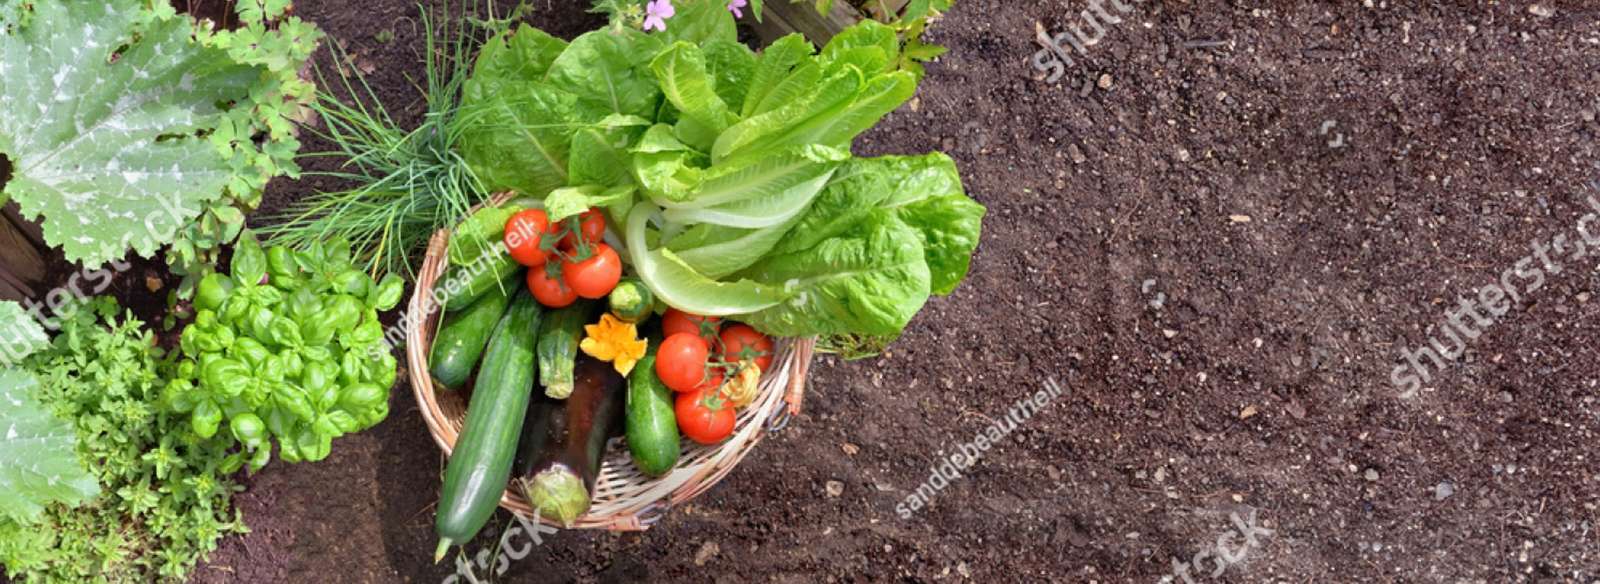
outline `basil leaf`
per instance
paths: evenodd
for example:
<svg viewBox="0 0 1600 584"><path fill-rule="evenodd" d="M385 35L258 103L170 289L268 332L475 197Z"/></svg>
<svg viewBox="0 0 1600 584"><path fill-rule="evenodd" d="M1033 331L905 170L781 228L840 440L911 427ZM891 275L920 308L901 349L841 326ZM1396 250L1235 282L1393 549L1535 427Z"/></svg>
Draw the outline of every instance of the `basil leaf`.
<svg viewBox="0 0 1600 584"><path fill-rule="evenodd" d="M233 280L238 286L252 287L259 284L267 269L267 259L253 232L247 230L241 234L234 247L232 262L230 268Z"/></svg>

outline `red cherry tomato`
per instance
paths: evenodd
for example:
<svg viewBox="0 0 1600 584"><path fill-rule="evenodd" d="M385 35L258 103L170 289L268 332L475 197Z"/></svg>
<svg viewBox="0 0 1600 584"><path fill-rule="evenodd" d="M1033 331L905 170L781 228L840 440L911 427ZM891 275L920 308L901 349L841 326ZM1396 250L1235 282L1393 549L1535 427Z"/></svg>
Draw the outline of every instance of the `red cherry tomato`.
<svg viewBox="0 0 1600 584"><path fill-rule="evenodd" d="M700 392L678 394L675 400L675 413L678 426L685 436L698 443L707 445L716 444L728 438L733 432L736 421L736 415L731 404L711 391Z"/></svg>
<svg viewBox="0 0 1600 584"><path fill-rule="evenodd" d="M575 291L564 282L562 278L550 278L545 267L538 267L528 269L527 284L531 293L542 305L552 308L560 308L568 306L574 303L578 296Z"/></svg>
<svg viewBox="0 0 1600 584"><path fill-rule="evenodd" d="M658 348L655 366L656 373L664 385L676 392L694 392L707 377L706 368L709 355L709 346L702 338L691 334L674 334L667 337Z"/></svg>
<svg viewBox="0 0 1600 584"><path fill-rule="evenodd" d="M737 363L746 359L753 359L763 373L767 372L772 362L773 342L769 337L758 332L748 325L735 323L723 329L720 335L723 346L722 360L731 363Z"/></svg>
<svg viewBox="0 0 1600 584"><path fill-rule="evenodd" d="M578 262L563 262L562 266L565 282L581 297L591 299L603 298L615 288L621 277L622 267L619 255L608 245L601 243L591 247L592 254L589 258Z"/></svg>
<svg viewBox="0 0 1600 584"><path fill-rule="evenodd" d="M693 315L670 307L663 316L662 321L663 334L669 336L680 332L687 333L702 337L708 341L717 337L721 318Z"/></svg>
<svg viewBox="0 0 1600 584"><path fill-rule="evenodd" d="M606 221L604 215L598 208L592 208L580 214L580 231L585 241L592 244L602 242L606 228ZM568 249L575 249L573 234L569 228L560 243ZM562 220L563 228L567 224L568 220Z"/></svg>
<svg viewBox="0 0 1600 584"><path fill-rule="evenodd" d="M541 242L550 225L545 210L531 209L518 212L507 221L505 233L503 239L511 257L520 264L531 267L543 266L547 260L547 253L541 246Z"/></svg>
<svg viewBox="0 0 1600 584"><path fill-rule="evenodd" d="M714 392L720 388L724 383L724 374L719 370L715 370L709 373L709 377L695 387L695 391L708 392Z"/></svg>

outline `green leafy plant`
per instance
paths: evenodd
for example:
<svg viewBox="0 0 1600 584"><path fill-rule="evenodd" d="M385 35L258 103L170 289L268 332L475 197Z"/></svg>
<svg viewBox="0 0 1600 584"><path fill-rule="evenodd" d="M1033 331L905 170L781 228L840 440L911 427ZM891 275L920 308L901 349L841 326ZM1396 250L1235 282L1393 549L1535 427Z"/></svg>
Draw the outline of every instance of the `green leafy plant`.
<svg viewBox="0 0 1600 584"><path fill-rule="evenodd" d="M34 398L39 384L30 372L17 368L7 367L0 370L0 427L6 428L4 441L0 443L0 520L29 523L37 519L47 505L55 503L74 506L99 494L98 485L78 460L76 434L71 424L53 416ZM5 354L8 363L28 357L48 344L43 328L14 301L0 302L0 322L6 323Z"/></svg>
<svg viewBox="0 0 1600 584"><path fill-rule="evenodd" d="M293 122L301 118L312 91L296 74L321 37L314 27L293 17L281 20L288 2L239 2L240 29L213 32L176 13L166 1L114 0L91 2L0 0L0 101L31 106L6 108L0 115L0 154L12 161L13 171L0 196L17 202L26 218L41 219L46 242L62 248L67 259L95 268L133 251L148 258L170 243L168 259L175 272L186 274L185 294L242 226L245 212L255 209L266 181L281 174L295 175Z"/></svg>
<svg viewBox="0 0 1600 584"><path fill-rule="evenodd" d="M474 125L463 132L462 154L491 189L511 189L542 199L552 222L593 206L605 209L614 226L623 227L628 257L640 278L667 304L694 314L732 316L772 335L846 335L840 346L862 345L861 338L897 336L932 294L948 294L965 277L986 210L966 195L953 160L941 154L856 158L848 151L854 138L912 97L917 75L901 68L905 44L893 27L868 20L839 33L820 52L797 34L782 38L758 56L736 41L729 12L694 12L685 4L667 28L695 40L614 28L587 33L569 44L528 26L489 40L464 91L463 108Z"/></svg>
<svg viewBox="0 0 1600 584"><path fill-rule="evenodd" d="M110 298L99 298L64 320L61 330L48 346L0 374L7 396L0 396L0 415L13 417L14 375L28 376L23 392L76 436L72 462L85 468L100 495L92 500L51 502L32 518L0 517L0 563L13 581L77 582L86 581L123 582L181 581L224 534L245 530L230 506L235 485L226 477L240 467L243 458L223 440L200 438L188 429L187 419L163 413L159 405L163 356L141 323L127 314L118 318L119 308ZM20 310L3 312L9 327L28 326ZM53 455L27 447L29 462ZM14 462L6 458L0 468L10 468Z"/></svg>
<svg viewBox="0 0 1600 584"><path fill-rule="evenodd" d="M282 246L263 251L248 230L235 247L229 277L216 272L201 280L195 302L196 318L180 335L181 357L163 393L165 410L187 417L193 432L204 440L220 436L227 444L240 444L253 471L269 462L274 438L281 458L290 462L322 460L329 454L333 438L372 427L387 416L389 391L397 376L397 364L386 343L377 312L395 307L403 293L404 282L394 273L379 283L351 264L348 245L341 241L314 244L298 253Z"/></svg>
<svg viewBox="0 0 1600 584"><path fill-rule="evenodd" d="M390 115L360 73L338 68L338 85L345 98L325 90L313 108L327 127L317 132L334 145L333 151L311 154L307 158L328 158L343 161L338 171L308 173L347 182L351 188L313 194L295 202L283 213L271 219L259 232L272 243L299 248L338 237L352 242L356 263L371 274L412 274L412 261L437 229L453 225L473 206L488 198L488 191L458 153L458 145L463 139L458 108L461 87L469 72L469 49L475 41L469 28L449 28L454 19L444 18L444 28L439 30L425 8L423 20L427 40L424 94L427 108L418 127L406 130Z"/></svg>
<svg viewBox="0 0 1600 584"><path fill-rule="evenodd" d="M261 72L247 93L224 112L224 120L208 138L225 155L232 172L222 197L208 204L198 219L188 224L169 248L167 260L175 273L185 276L178 293L186 298L197 280L212 271L224 246L233 242L244 225L244 216L258 209L266 184L277 176L300 177L300 169L295 160L301 145L297 137L298 126L310 119L317 96L316 86L299 75L324 35L316 26L288 13L293 4L290 0L239 0L235 5L239 26L200 37L205 44L225 50L234 62L257 67Z"/></svg>

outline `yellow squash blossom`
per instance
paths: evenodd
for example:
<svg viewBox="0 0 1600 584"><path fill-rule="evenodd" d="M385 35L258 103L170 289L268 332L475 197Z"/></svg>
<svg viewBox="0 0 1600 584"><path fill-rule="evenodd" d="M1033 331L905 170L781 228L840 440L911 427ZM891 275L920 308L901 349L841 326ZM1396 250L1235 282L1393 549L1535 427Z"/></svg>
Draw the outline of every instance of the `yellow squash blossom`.
<svg viewBox="0 0 1600 584"><path fill-rule="evenodd" d="M605 313L598 324L585 325L587 336L579 344L583 352L597 359L613 363L615 370L626 377L637 363L646 353L648 342L638 338L637 329L634 324L622 321L611 314Z"/></svg>
<svg viewBox="0 0 1600 584"><path fill-rule="evenodd" d="M724 388L724 394L732 404L738 407L745 407L754 401L758 395L759 383L761 371L754 360L744 360L739 363L737 372Z"/></svg>

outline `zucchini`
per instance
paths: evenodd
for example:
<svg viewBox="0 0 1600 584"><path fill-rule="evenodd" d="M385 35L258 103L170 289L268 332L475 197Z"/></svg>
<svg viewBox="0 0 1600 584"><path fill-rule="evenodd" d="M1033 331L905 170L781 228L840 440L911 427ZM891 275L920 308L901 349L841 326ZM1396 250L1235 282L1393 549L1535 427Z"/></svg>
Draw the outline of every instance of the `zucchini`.
<svg viewBox="0 0 1600 584"><path fill-rule="evenodd" d="M611 313L621 320L630 323L640 323L652 314L654 306L654 296L641 280L629 278L620 282L608 296L608 300Z"/></svg>
<svg viewBox="0 0 1600 584"><path fill-rule="evenodd" d="M492 290L504 292L518 288L520 278L515 278L522 266L513 260L508 253L501 252L480 262L464 266L450 266L434 285L433 294L436 301L442 303L446 311L457 311L468 307L485 294Z"/></svg>
<svg viewBox="0 0 1600 584"><path fill-rule="evenodd" d="M534 508L544 517L567 526L588 510L607 441L612 431L621 427L625 397L624 379L610 364L584 355L576 359L574 392L557 408L550 410L544 437L536 436L524 441L544 444L528 473L520 477L518 483Z"/></svg>
<svg viewBox="0 0 1600 584"><path fill-rule="evenodd" d="M570 306L552 311L547 316L540 327L537 348L540 383L548 397L565 400L573 391L573 379L574 363L579 351L579 343L582 337L584 325L589 321L594 303L584 300L580 300Z"/></svg>
<svg viewBox="0 0 1600 584"><path fill-rule="evenodd" d="M516 448L533 387L535 332L538 328L542 309L526 290L519 290L489 340L480 375L475 382L463 430L447 463L436 519L436 531L440 537L435 560L441 560L452 544L470 541L493 514L510 478Z"/></svg>
<svg viewBox="0 0 1600 584"><path fill-rule="evenodd" d="M679 434L675 417L673 393L660 381L654 370L655 355L653 351L637 363L628 379L629 386L626 402L626 440L635 464L641 472L652 477L661 476L673 468L680 457Z"/></svg>
<svg viewBox="0 0 1600 584"><path fill-rule="evenodd" d="M482 355L491 334L504 313L509 302L508 295L493 290L464 310L446 315L446 320L434 341L430 351L430 373L438 383L451 390L462 389Z"/></svg>

